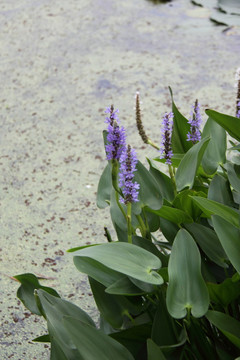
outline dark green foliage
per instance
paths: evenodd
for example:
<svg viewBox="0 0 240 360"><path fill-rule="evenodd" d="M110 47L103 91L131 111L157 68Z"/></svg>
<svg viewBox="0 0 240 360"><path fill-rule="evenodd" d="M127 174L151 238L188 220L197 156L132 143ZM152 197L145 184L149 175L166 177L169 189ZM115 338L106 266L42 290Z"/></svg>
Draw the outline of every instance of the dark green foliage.
<svg viewBox="0 0 240 360"><path fill-rule="evenodd" d="M226 132L236 140L240 140L240 119L210 110L205 111L209 117L202 133L202 140L196 144L186 141L189 125L187 120L177 109L170 89L174 119L172 145L174 153L168 175L160 170L158 164L166 162L157 158L153 160L148 159L149 170L138 161L135 179L140 185L139 201L130 207L118 201L121 194L112 175L114 166L109 162L100 178L97 196L97 204L100 209L109 206L111 217L116 233L111 240L102 244L78 247L70 250L76 268L88 276L93 295L100 314L100 329L98 329L90 317L78 307L62 299L53 289L41 286L34 275L26 274L15 276L21 283L17 295L27 308L34 313L43 316L47 322L48 334L38 337L34 341L51 343L51 360L175 360L233 360L240 356L240 171L239 144L233 143L230 160L226 156Z"/></svg>

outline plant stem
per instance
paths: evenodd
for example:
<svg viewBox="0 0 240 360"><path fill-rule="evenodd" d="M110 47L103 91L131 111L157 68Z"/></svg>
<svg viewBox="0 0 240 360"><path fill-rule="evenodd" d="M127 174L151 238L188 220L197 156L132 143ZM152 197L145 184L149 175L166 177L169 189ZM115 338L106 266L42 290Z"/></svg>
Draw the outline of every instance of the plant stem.
<svg viewBox="0 0 240 360"><path fill-rule="evenodd" d="M142 215L136 215L137 218L140 226L139 228L142 236L143 237L144 237L145 239L146 235L147 230L143 220L141 216Z"/></svg>
<svg viewBox="0 0 240 360"><path fill-rule="evenodd" d="M170 176L174 187L174 195L176 196L177 194L176 183L174 174L173 169L174 168L170 165L168 165L169 173Z"/></svg>
<svg viewBox="0 0 240 360"><path fill-rule="evenodd" d="M131 218L131 204L129 201L127 204L127 221L128 237L128 243L132 243L132 233Z"/></svg>
<svg viewBox="0 0 240 360"><path fill-rule="evenodd" d="M115 196L117 204L123 215L126 220L127 220L127 216L119 200L119 194L116 190L115 192Z"/></svg>

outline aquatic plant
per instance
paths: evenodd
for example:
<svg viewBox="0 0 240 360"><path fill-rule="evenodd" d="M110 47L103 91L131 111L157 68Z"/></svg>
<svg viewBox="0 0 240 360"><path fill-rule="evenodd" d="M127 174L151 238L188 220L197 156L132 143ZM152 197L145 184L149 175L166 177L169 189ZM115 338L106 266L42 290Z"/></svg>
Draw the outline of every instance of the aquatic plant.
<svg viewBox="0 0 240 360"><path fill-rule="evenodd" d="M100 208L109 207L115 234L104 228L107 242L95 245L86 245L68 250L73 256L74 264L79 271L88 275L89 282L99 313L99 324L95 324L88 314L79 307L61 298L55 290L41 285L34 274L23 274L14 276L21 284L16 295L31 312L45 318L47 322L47 333L33 341L51 342L51 360L102 360L106 359L125 360L162 360L166 359L201 360L225 360L236 359L240 354L240 155L240 118L206 109L207 118L200 137L199 122L199 106L196 100L190 120L186 119L176 107L171 89L172 109L164 114L162 129L163 135L161 157L156 149L155 159L147 159L149 166L148 170L137 158L136 154L130 145L126 145L125 130L119 126L119 120L113 106L107 108L107 130L103 131L104 144L108 161L99 182L97 194L97 204ZM144 138L141 133L142 129L139 94L137 94L136 118L139 132L145 143L159 150L149 137ZM231 139L232 147L227 151L227 136ZM236 155L227 158L228 153Z"/></svg>

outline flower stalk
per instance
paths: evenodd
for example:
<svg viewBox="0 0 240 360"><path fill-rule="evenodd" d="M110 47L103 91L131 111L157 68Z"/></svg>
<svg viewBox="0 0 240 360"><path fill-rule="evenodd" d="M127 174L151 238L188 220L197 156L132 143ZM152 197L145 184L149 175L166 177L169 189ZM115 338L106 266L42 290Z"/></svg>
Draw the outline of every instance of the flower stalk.
<svg viewBox="0 0 240 360"><path fill-rule="evenodd" d="M139 92L136 92L136 121L137 127L139 134L142 139L144 143L150 145L158 150L159 150L159 147L147 136L144 128L142 122L140 105Z"/></svg>

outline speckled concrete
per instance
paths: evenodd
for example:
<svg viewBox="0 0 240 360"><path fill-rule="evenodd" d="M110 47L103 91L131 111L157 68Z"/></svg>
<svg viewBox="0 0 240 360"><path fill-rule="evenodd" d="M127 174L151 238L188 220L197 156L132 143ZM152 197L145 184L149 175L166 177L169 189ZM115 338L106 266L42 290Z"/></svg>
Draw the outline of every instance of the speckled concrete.
<svg viewBox="0 0 240 360"><path fill-rule="evenodd" d="M154 150L144 148L136 132L134 121L134 95L136 90L140 91L146 131L154 141L159 142L159 128L161 115L169 109L170 101L167 85L172 86L176 102L187 117L192 102L197 97L203 106L234 114L234 72L239 65L240 33L237 27L224 32L208 20L208 11L194 6L187 0L179 0L157 6L146 0L2 0L0 6L0 64L1 68L0 97L0 148L0 203L1 227L0 250L1 280L0 316L2 335L1 359L24 360L49 359L49 351L44 345L31 343L31 339L45 333L45 323L25 310L18 302L15 295L18 285L10 276L26 272L45 275L51 279L43 281L44 285L55 287L63 297L76 303L92 315L96 314L86 280L75 268L70 255L64 252L69 248L88 243L105 241L103 234L103 225L111 226L108 211L96 209L95 200L98 178L105 164L101 132L104 127L104 108L113 102L120 110L121 123L127 128L129 141L137 149L140 160L146 156L157 156Z"/></svg>

